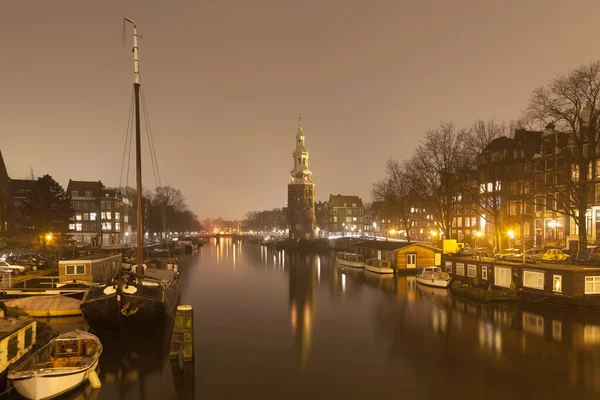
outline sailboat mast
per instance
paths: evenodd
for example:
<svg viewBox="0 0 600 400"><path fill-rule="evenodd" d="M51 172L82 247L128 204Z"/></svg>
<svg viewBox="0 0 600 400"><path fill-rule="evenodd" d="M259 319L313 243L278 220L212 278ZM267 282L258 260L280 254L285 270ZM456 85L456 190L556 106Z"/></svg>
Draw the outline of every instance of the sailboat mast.
<svg viewBox="0 0 600 400"><path fill-rule="evenodd" d="M143 216L142 193L142 173L141 150L141 140L139 95L140 89L138 47L138 39L136 23L132 19L125 18L125 20L133 25L133 48L134 70L134 83L135 117L136 141L136 180L137 202L136 216L137 224L136 263L138 267L136 272L143 275L143 237L144 233L143 228Z"/></svg>

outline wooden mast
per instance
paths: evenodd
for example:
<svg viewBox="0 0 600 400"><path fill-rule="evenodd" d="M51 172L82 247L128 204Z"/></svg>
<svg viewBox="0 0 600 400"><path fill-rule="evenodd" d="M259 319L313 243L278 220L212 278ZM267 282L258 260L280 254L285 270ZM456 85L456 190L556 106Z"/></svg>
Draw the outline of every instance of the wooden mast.
<svg viewBox="0 0 600 400"><path fill-rule="evenodd" d="M135 21L125 18L125 20L133 25L133 47L134 69L134 87L135 109L136 146L136 186L137 196L136 207L137 225L136 262L137 266L136 271L139 274L143 274L143 237L144 233L143 228L142 179L141 144L140 114L139 99L140 84L139 73L138 42L137 27Z"/></svg>

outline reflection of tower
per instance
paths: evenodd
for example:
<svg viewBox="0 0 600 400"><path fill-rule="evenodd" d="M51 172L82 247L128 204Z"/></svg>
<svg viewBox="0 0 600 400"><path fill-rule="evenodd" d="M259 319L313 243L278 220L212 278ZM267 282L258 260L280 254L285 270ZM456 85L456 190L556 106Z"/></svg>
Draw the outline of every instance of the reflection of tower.
<svg viewBox="0 0 600 400"><path fill-rule="evenodd" d="M298 360L302 368L306 368L309 353L313 327L315 304L315 268L309 263L304 263L302 258L296 256L296 259L290 263L289 282L290 320L295 340L295 344Z"/></svg>
<svg viewBox="0 0 600 400"><path fill-rule="evenodd" d="M299 123L296 138L296 147L293 154L294 160L294 167L291 172L291 180L288 186L288 214L289 236L292 239L313 239L316 235L315 196L314 183L312 183L312 173L308 168L308 164L309 154L305 146L305 139L302 126L302 118L299 116Z"/></svg>

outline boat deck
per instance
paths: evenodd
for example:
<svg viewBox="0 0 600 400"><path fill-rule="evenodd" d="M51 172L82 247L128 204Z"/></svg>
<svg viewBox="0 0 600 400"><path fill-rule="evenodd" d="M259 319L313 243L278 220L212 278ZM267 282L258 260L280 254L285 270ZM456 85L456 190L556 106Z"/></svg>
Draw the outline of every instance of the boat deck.
<svg viewBox="0 0 600 400"><path fill-rule="evenodd" d="M0 340L2 340L16 332L21 329L33 323L33 319L22 319L8 318L6 319L0 319Z"/></svg>

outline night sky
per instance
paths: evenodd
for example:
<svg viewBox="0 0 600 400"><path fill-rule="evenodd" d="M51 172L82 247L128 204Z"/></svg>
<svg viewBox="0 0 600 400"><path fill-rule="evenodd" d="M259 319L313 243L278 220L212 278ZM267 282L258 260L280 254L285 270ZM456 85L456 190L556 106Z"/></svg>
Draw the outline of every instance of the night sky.
<svg viewBox="0 0 600 400"><path fill-rule="evenodd" d="M285 206L298 112L302 114L318 201L327 199L330 194L356 194L369 201L372 182L383 177L386 158L408 158L424 132L445 120L468 126L476 118L495 117L502 122L517 118L526 105L532 89L549 81L557 74L600 57L599 1L574 1L450 1L258 0L130 1L51 1L1 0L0 5L0 146L11 178L24 178L32 168L36 175L51 174L65 187L69 179L102 181L106 186L118 186L132 87L131 30L127 31L125 46L122 41L122 18L136 19L140 35L140 67L163 183L182 189L192 210L202 217L241 218L248 211ZM154 187L149 158L145 157L145 186Z"/></svg>

